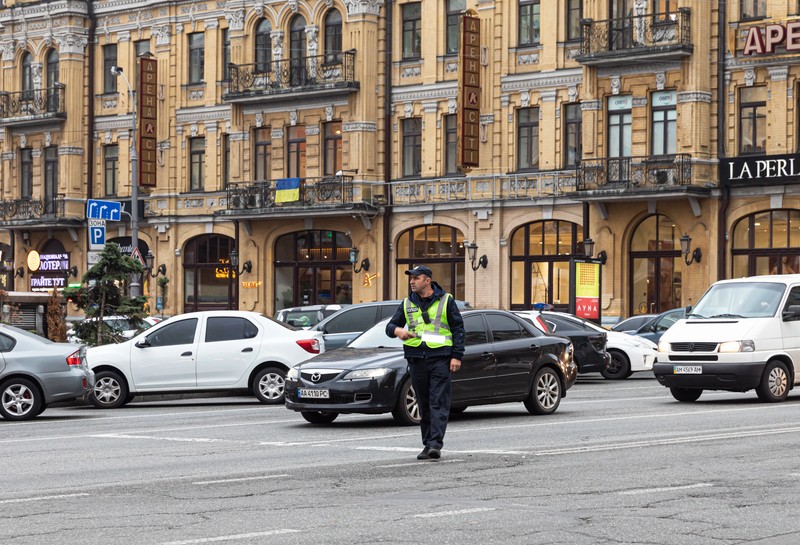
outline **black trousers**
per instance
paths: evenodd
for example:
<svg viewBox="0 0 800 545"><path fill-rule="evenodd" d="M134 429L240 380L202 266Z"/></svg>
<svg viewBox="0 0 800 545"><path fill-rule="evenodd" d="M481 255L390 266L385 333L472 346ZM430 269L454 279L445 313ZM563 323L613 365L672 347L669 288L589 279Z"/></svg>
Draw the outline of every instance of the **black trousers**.
<svg viewBox="0 0 800 545"><path fill-rule="evenodd" d="M451 397L451 387L450 356L442 357L421 359L412 357L408 359L412 382L415 392L421 416L420 425L423 445L441 450L449 416Z"/></svg>

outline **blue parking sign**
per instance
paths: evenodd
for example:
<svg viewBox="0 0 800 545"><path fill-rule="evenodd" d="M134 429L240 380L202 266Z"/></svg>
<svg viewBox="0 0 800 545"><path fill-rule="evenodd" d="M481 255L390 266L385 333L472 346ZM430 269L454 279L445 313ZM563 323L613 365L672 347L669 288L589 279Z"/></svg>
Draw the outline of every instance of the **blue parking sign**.
<svg viewBox="0 0 800 545"><path fill-rule="evenodd" d="M89 232L90 244L93 246L105 246L105 240L106 232L104 226L89 226Z"/></svg>

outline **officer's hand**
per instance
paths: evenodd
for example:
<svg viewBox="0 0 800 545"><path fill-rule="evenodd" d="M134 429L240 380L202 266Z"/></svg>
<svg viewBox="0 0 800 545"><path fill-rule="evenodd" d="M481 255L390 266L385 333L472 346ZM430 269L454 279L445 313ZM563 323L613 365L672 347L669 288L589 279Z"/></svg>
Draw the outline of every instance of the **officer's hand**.
<svg viewBox="0 0 800 545"><path fill-rule="evenodd" d="M459 370L461 366L461 361L458 359L452 358L450 364L450 368L451 372L455 372Z"/></svg>
<svg viewBox="0 0 800 545"><path fill-rule="evenodd" d="M396 337L404 341L410 338L414 338L417 336L413 333L403 328L397 327L394 332Z"/></svg>

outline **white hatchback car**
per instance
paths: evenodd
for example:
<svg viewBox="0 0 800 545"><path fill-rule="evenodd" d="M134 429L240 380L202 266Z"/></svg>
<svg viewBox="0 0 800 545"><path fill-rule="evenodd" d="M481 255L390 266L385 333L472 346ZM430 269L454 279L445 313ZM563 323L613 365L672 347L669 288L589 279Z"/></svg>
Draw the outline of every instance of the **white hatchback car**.
<svg viewBox="0 0 800 545"><path fill-rule="evenodd" d="M97 378L90 400L97 408L115 408L123 406L139 394L241 390L250 390L262 403L283 404L285 376L289 368L325 350L322 333L298 329L255 312L237 311L206 311L179 315L157 324L126 342L90 348L87 352L88 363Z"/></svg>

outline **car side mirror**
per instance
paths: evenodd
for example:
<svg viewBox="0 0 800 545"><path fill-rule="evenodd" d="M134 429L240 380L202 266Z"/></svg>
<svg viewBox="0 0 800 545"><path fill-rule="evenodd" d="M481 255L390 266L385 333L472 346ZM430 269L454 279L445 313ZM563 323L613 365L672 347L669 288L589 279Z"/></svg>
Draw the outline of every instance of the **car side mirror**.
<svg viewBox="0 0 800 545"><path fill-rule="evenodd" d="M691 313L692 307L693 309L692 305L687 305L685 309L685 315L687 316Z"/></svg>
<svg viewBox="0 0 800 545"><path fill-rule="evenodd" d="M782 312L782 317L783 321L795 321L800 320L800 305L790 305L787 309Z"/></svg>
<svg viewBox="0 0 800 545"><path fill-rule="evenodd" d="M148 340L145 338L141 340L136 342L135 345L138 348L143 348L150 347L151 345Z"/></svg>

